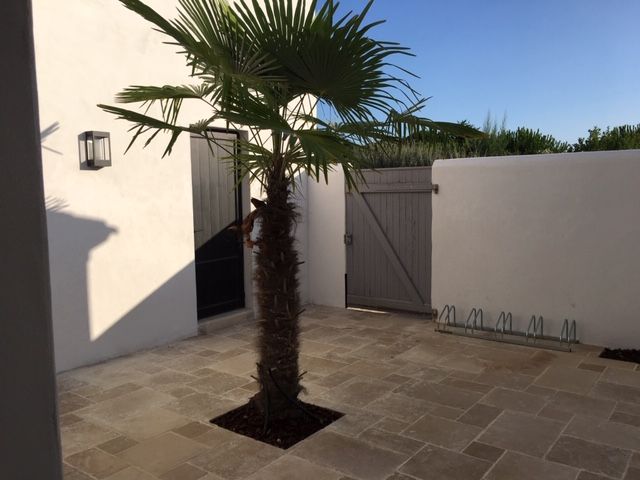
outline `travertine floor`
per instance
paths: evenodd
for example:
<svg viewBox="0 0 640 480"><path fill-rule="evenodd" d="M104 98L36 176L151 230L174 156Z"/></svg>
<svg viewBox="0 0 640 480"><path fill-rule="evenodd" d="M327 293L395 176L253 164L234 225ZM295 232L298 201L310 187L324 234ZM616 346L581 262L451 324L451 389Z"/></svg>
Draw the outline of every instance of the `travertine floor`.
<svg viewBox="0 0 640 480"><path fill-rule="evenodd" d="M66 479L150 480L289 479L320 480L493 479L540 479L553 480L640 479L640 372L634 364L598 359L596 349L582 346L577 353L567 354L491 343L433 333L433 323L408 315L367 313L311 306L304 315L302 367L306 371L307 400L346 412L347 416L286 452L209 425L207 420L242 403L256 390L251 376L256 360L252 345L255 328L243 326L60 375L61 423Z"/></svg>

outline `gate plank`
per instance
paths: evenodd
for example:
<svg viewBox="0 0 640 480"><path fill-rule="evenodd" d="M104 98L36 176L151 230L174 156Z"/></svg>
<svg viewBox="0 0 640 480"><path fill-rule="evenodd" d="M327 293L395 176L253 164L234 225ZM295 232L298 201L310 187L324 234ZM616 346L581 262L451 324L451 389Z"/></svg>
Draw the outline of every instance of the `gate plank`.
<svg viewBox="0 0 640 480"><path fill-rule="evenodd" d="M403 284L412 301L424 305L425 303L420 293L411 279L400 258L395 250L387 238L384 231L361 193L353 192L351 194L354 201L359 208L367 223L371 228L380 245L383 249L391 265Z"/></svg>

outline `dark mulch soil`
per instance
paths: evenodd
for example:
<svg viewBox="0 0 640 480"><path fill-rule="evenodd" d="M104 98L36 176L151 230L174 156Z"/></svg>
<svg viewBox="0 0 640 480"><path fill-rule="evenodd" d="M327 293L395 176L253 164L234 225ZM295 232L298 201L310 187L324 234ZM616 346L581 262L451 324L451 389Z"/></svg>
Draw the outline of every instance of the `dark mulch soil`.
<svg viewBox="0 0 640 480"><path fill-rule="evenodd" d="M640 349L613 349L605 348L600 355L601 358L605 358L629 362L634 362L640 364Z"/></svg>
<svg viewBox="0 0 640 480"><path fill-rule="evenodd" d="M211 420L211 423L234 432L280 448L286 449L292 446L335 421L343 416L342 413L299 401L301 408L295 415L296 418L280 419L272 419L269 424L265 433L264 431L264 415L250 402Z"/></svg>

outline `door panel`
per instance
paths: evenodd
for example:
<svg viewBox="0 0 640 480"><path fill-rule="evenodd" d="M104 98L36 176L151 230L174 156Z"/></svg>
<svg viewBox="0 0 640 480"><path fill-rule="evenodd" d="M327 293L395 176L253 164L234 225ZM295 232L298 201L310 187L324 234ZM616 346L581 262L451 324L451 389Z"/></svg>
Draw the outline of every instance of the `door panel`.
<svg viewBox="0 0 640 480"><path fill-rule="evenodd" d="M214 132L215 139L224 146L211 144L199 137L191 137L195 255L198 310L198 318L204 318L235 309L244 307L243 249L241 240L236 232L228 228L241 220L242 207L240 186L235 189L236 177L227 153L233 149L237 133Z"/></svg>
<svg viewBox="0 0 640 480"><path fill-rule="evenodd" d="M364 171L366 184L361 185L358 192L346 192L347 233L351 242L347 245L347 303L351 306L364 306L430 313L431 230L431 168L421 167Z"/></svg>

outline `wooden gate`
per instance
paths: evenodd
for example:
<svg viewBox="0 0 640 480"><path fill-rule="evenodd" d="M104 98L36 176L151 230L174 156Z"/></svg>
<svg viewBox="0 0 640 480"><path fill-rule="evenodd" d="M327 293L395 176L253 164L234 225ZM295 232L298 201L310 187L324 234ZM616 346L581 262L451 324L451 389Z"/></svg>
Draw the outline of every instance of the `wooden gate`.
<svg viewBox="0 0 640 480"><path fill-rule="evenodd" d="M347 305L404 310L427 313L431 311L430 299L431 245L431 200L432 188L430 167L386 169L364 172L367 184L360 187L359 192L346 192L346 211L347 277L346 281Z"/></svg>

